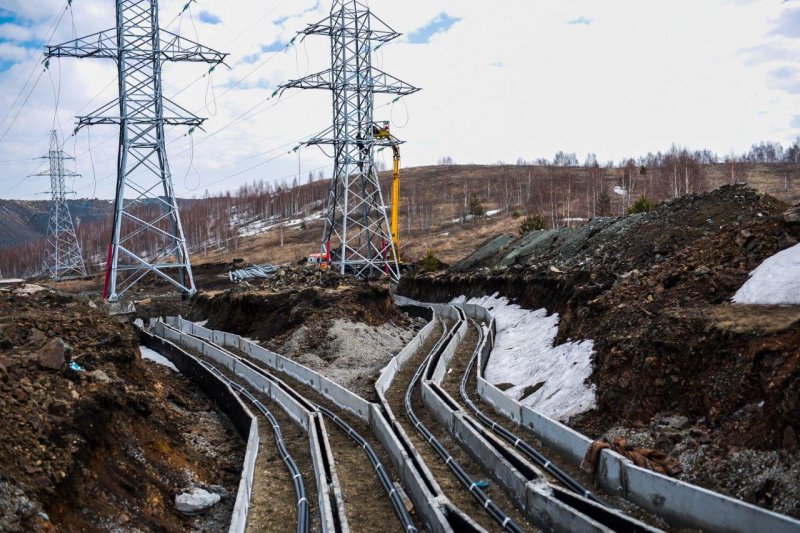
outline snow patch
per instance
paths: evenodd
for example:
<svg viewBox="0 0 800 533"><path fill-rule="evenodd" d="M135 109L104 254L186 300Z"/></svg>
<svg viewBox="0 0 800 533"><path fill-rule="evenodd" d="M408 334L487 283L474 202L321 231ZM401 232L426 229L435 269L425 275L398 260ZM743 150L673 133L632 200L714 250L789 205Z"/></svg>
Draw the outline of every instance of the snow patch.
<svg viewBox="0 0 800 533"><path fill-rule="evenodd" d="M476 304L488 308L496 320L497 332L495 344L486 368L485 377L492 384L511 383L513 387L504 392L510 396L546 415L561 421L596 407L596 386L586 383L592 372L593 341L568 342L557 346L553 345L558 330L559 314L548 315L546 308L533 311L527 310L496 295L469 299L466 303ZM521 400L524 389L545 382L537 391ZM465 296L454 299L452 303L465 303Z"/></svg>
<svg viewBox="0 0 800 533"><path fill-rule="evenodd" d="M799 244L780 252L768 258L751 273L748 280L733 297L733 302L744 304L777 305L800 305L800 244Z"/></svg>
<svg viewBox="0 0 800 533"><path fill-rule="evenodd" d="M623 196L627 195L627 189L621 186L616 186L613 188L613 192L618 195Z"/></svg>
<svg viewBox="0 0 800 533"><path fill-rule="evenodd" d="M165 357L158 353L144 346L140 346L140 350L142 359L148 360L158 364L166 367L176 372L179 372L178 368L169 360Z"/></svg>

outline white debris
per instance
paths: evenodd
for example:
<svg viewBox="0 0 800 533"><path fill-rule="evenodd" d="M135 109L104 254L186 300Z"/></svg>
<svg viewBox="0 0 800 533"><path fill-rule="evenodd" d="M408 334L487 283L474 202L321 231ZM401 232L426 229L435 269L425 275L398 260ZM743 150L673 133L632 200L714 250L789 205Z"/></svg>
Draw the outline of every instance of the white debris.
<svg viewBox="0 0 800 533"><path fill-rule="evenodd" d="M593 341L568 342L557 346L553 345L558 329L559 315L555 314L548 316L545 308L530 312L496 295L471 299L466 302L486 307L496 319L497 333L495 344L486 368L485 378L493 384L510 383L514 386L504 392L510 396L546 415L562 421L597 406L595 385L586 383L592 372ZM539 383L543 383L537 391L524 398L520 398L524 390ZM463 296L454 300L453 303L461 303L465 300Z"/></svg>
<svg viewBox="0 0 800 533"><path fill-rule="evenodd" d="M175 504L178 511L187 515L193 515L201 513L219 503L221 498L219 494L212 493L201 488L193 487L187 491L175 496Z"/></svg>
<svg viewBox="0 0 800 533"><path fill-rule="evenodd" d="M734 303L749 304L776 305L800 305L800 244L799 244L780 252L768 258L752 272L748 280L733 297Z"/></svg>
<svg viewBox="0 0 800 533"><path fill-rule="evenodd" d="M140 350L142 359L148 360L158 364L166 367L176 372L179 372L178 368L169 360L165 357L158 353L144 346L140 346Z"/></svg>
<svg viewBox="0 0 800 533"><path fill-rule="evenodd" d="M46 290L44 287L38 285L32 284L26 284L21 287L14 290L13 293L18 296L29 296L38 292Z"/></svg>

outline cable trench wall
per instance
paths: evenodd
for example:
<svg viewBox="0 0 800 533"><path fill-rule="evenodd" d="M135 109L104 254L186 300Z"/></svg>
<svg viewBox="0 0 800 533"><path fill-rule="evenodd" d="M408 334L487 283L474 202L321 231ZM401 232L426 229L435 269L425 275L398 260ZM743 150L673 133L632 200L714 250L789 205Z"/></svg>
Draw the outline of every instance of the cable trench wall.
<svg viewBox="0 0 800 533"><path fill-rule="evenodd" d="M614 530L592 517L605 512L598 505L579 496L565 496L566 491L549 483L538 469L513 448L508 446L486 430L467 413L460 406L441 386L451 360L464 336L455 334L437 360L431 360L425 374L432 377L422 381L422 398L425 405L455 439L460 442L476 463L497 482L523 512L531 522L546 530L570 532L575 531L609 532ZM455 314L459 316L460 323L457 332L468 330L469 322L454 308ZM637 531L656 531L641 523L633 525ZM480 345L487 344L485 337Z"/></svg>
<svg viewBox="0 0 800 533"><path fill-rule="evenodd" d="M177 319L164 322L151 320L151 328L156 334L176 343L187 346L220 364L245 381L255 390L268 396L279 405L284 412L309 436L309 443L318 493L318 500L322 530L326 533L333 532L349 531L346 518L339 505L333 503L342 501L341 490L336 473L331 449L325 436L325 425L320 413L308 410L282 388L271 383L265 378L245 365L241 364L222 351L199 338L183 332L168 323L170 321L177 324Z"/></svg>
<svg viewBox="0 0 800 533"><path fill-rule="evenodd" d="M229 418L247 443L240 481L229 528L229 533L242 533L246 530L250 506L255 466L260 444L258 420L230 387L222 382L196 359L170 342L141 330L142 344L165 356L178 368L181 373L194 381L208 397L213 399L218 406Z"/></svg>
<svg viewBox="0 0 800 533"><path fill-rule="evenodd" d="M165 317L163 322L151 320L151 327L157 327L195 349L211 357L219 356L219 351L203 343L201 339L240 350L269 368L309 385L322 395L368 424L372 432L386 450L399 474L418 513L430 530L439 533L445 533L453 531L446 517L447 498L435 496L427 487L429 483L418 473L418 466L395 435L390 422L378 404L371 403L329 379L306 367L238 335L209 329L179 317ZM390 367L397 371L396 359L402 356L407 359L426 341L435 326L432 320L417 335L389 364L384 370L384 375ZM234 362L232 370L252 378L250 369ZM320 502L330 507L330 501L322 501L323 495L320 489ZM322 487L325 481L317 478L318 487ZM433 476L425 469L429 481ZM337 483L333 490L340 490Z"/></svg>
<svg viewBox="0 0 800 533"><path fill-rule="evenodd" d="M722 532L800 532L800 521L712 491L638 467L629 460L610 450L602 450L595 476L604 490L622 497L663 518L672 525ZM497 333L497 324L489 310L475 304L453 304L463 309L466 315L488 324L486 341L480 349L478 365L478 395L498 412L537 437L547 446L557 451L578 466L592 442L589 438L561 423L515 400L486 380L483 376ZM403 304L420 304L403 297Z"/></svg>

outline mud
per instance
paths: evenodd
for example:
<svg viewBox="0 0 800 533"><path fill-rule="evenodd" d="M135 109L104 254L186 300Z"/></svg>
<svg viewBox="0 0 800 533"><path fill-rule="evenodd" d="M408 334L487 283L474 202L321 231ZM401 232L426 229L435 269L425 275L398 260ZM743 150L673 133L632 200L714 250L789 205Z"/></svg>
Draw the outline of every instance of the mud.
<svg viewBox="0 0 800 533"><path fill-rule="evenodd" d="M12 497L0 506L0 528L5 531L66 530L214 531L228 527L244 456L244 445L227 419L189 381L163 367L141 360L134 330L75 299L46 290L23 297L4 290L0 292L0 414L4 422L0 431L0 490ZM221 493L223 501L206 514L190 518L179 514L174 506L174 496L194 485ZM59 338L72 349L66 353L82 370L69 370L64 363L43 368L38 355L44 344Z"/></svg>

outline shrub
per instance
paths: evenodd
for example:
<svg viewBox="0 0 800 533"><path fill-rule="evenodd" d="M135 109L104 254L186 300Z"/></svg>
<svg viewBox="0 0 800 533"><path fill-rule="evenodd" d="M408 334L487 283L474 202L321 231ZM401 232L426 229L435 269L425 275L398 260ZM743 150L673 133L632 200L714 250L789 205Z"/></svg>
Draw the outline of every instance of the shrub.
<svg viewBox="0 0 800 533"><path fill-rule="evenodd" d="M471 192L469 200L469 214L475 217L481 217L485 215L485 209L477 195Z"/></svg>
<svg viewBox="0 0 800 533"><path fill-rule="evenodd" d="M514 219L518 219L521 215L521 213L519 211L515 210L513 210L511 214L511 217Z"/></svg>
<svg viewBox="0 0 800 533"><path fill-rule="evenodd" d="M540 215L529 215L519 224L519 231L520 235L524 235L531 231L535 231L542 230L546 229L546 225L543 219Z"/></svg>
<svg viewBox="0 0 800 533"><path fill-rule="evenodd" d="M598 197L597 200L596 211L598 216L611 216L611 198L607 191L604 190Z"/></svg>
<svg viewBox="0 0 800 533"><path fill-rule="evenodd" d="M441 269L441 262L435 254L435 252L430 248L421 261L421 266L424 270L429 271L433 271Z"/></svg>
<svg viewBox="0 0 800 533"><path fill-rule="evenodd" d="M628 210L628 214L632 214L645 213L650 211L654 208L654 204L645 196L641 196Z"/></svg>

